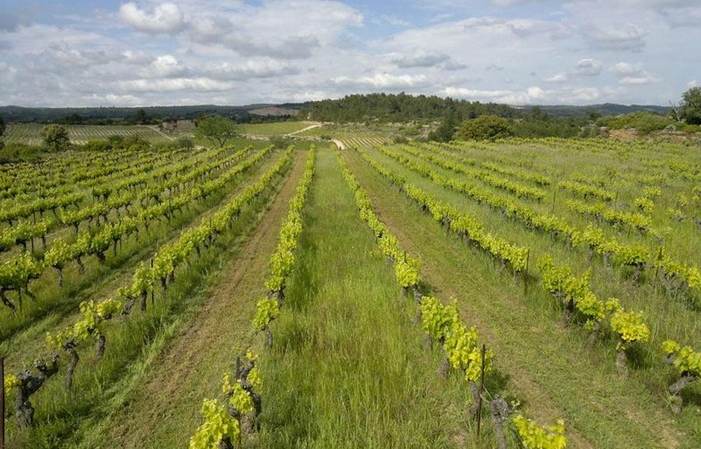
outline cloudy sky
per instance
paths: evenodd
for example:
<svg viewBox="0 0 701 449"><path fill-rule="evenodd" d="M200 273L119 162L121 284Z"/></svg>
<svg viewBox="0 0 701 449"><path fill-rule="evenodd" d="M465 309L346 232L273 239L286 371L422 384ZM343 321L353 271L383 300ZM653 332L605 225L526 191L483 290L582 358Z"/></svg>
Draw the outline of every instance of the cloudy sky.
<svg viewBox="0 0 701 449"><path fill-rule="evenodd" d="M100 0L0 0L0 105L43 106L116 106L274 103L336 98L353 93L385 92L436 95L474 101L520 104L590 104L608 102L666 105L678 101L685 90L701 82L701 0L360 0L334 1L312 0Z"/></svg>

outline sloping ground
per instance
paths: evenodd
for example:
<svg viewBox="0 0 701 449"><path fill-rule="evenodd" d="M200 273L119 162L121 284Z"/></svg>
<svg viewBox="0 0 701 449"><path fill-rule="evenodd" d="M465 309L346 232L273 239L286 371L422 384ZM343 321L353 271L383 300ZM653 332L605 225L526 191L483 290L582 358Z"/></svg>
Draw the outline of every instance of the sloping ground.
<svg viewBox="0 0 701 449"><path fill-rule="evenodd" d="M409 253L420 258L423 277L440 294L446 296L454 295L458 300L461 313L467 323L476 325L495 354L497 368L507 381L507 391L520 400L528 412L542 422L554 422L559 416L566 420L569 448L699 448L694 436L681 430L660 398L655 397L633 378L623 378L617 375L610 352L603 345L591 351L586 350L586 334L561 326L558 311L553 307L544 307L538 295L524 295L523 286L516 283L508 273L499 274L499 269L488 257L467 247L421 212L354 152L342 152L362 186L367 189L381 219L385 221Z"/></svg>
<svg viewBox="0 0 701 449"><path fill-rule="evenodd" d="M165 351L141 377L147 381L135 389L128 404L95 427L77 447L90 448L184 448L200 422L199 412L202 399L219 394L223 375L232 368L236 357L251 343L251 323L258 297L265 293L263 285L269 257L277 242L278 232L297 184L303 172L307 156L305 152L298 155L293 169L252 235L248 236L239 253L218 275L221 281L212 291L204 303Z"/></svg>

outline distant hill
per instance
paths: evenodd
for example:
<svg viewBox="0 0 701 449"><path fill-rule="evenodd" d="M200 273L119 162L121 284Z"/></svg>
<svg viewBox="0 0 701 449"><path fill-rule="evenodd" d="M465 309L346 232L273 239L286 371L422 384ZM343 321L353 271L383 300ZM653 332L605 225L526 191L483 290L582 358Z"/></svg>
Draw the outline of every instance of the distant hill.
<svg viewBox="0 0 701 449"><path fill-rule="evenodd" d="M467 118L483 114L492 114L514 118L537 107L549 115L557 117L576 117L587 116L593 113L604 116L627 114L638 111L647 111L667 115L669 107L653 105L624 105L608 103L584 106L555 105L511 106L501 104L473 102L422 96L383 94L364 95L353 95L338 99L298 103L272 104L256 104L240 106L201 105L183 106L111 107L57 108L31 108L15 106L0 106L0 116L7 122L34 122L41 123L58 122L75 124L84 123L129 123L135 121L138 110L143 110L148 118L153 120L176 119L190 119L213 114L222 115L243 123L259 121L274 120L295 116L300 113L304 116L310 116L317 120L340 121L362 121L372 118L388 121L408 121L420 119L441 119L451 111L457 118Z"/></svg>
<svg viewBox="0 0 701 449"><path fill-rule="evenodd" d="M531 109L538 108L550 116L563 118L572 117L587 117L593 115L605 116L626 114L638 111L645 111L666 114L669 108L660 106L621 105L608 103L588 106L552 105L514 106L496 103L486 103L433 96L418 95L373 93L362 95L351 95L338 99L307 102L302 108L299 114L314 120L340 122L361 122L369 120L378 120L384 122L404 122L416 120L442 120L448 117L459 120L467 119L487 114L516 119L530 114Z"/></svg>
<svg viewBox="0 0 701 449"><path fill-rule="evenodd" d="M537 106L549 115L563 117L578 116L589 115L592 111L603 116L614 115L622 115L640 111L646 111L666 115L670 109L669 107L654 105L625 105L610 103L582 106L556 105L543 105ZM526 106L517 108L524 110L529 110L536 106Z"/></svg>
<svg viewBox="0 0 701 449"><path fill-rule="evenodd" d="M53 108L31 108L15 106L0 106L0 116L7 122L37 122L41 123L71 120L78 123L83 122L110 121L110 122L129 121L135 118L138 110L143 110L148 118L161 120L171 118L191 119L201 116L216 114L229 117L241 122L247 122L270 115L270 111L275 111L275 117L293 116L297 114L302 104L252 104L254 105L236 106L201 105L187 106L116 107ZM285 111L290 111L286 115Z"/></svg>

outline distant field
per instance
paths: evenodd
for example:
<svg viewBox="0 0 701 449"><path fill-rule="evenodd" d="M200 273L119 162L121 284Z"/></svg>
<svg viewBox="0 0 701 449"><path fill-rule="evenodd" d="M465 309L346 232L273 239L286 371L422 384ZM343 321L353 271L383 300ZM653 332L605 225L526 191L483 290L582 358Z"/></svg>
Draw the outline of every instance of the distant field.
<svg viewBox="0 0 701 449"><path fill-rule="evenodd" d="M123 126L103 125L65 125L69 133L70 141L74 143L82 144L92 140L105 139L110 136L114 135L129 136L135 135L143 138L153 143L163 142L170 139L152 127L139 125L127 125ZM44 125L31 123L29 124L10 124L7 129L3 137L4 143L19 143L31 145L40 145L42 141L41 135L41 131Z"/></svg>
<svg viewBox="0 0 701 449"><path fill-rule="evenodd" d="M376 125L378 124L367 125L355 123L345 124L327 124L322 126L313 128L300 133L298 137L312 137L333 136L334 138L351 139L361 137L375 137L382 136L386 138L393 135L399 134L404 128L391 125Z"/></svg>
<svg viewBox="0 0 701 449"><path fill-rule="evenodd" d="M299 131L313 125L315 122L300 122L292 121L290 122L280 122L256 124L248 124L240 125L239 128L241 133L249 135L262 136L272 136L283 135Z"/></svg>

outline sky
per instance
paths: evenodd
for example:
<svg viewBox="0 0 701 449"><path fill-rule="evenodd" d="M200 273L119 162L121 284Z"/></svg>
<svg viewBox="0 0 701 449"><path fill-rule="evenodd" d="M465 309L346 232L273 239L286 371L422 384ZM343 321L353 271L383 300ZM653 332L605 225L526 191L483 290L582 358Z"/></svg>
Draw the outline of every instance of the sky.
<svg viewBox="0 0 701 449"><path fill-rule="evenodd" d="M0 104L39 107L123 106L278 103L339 98L349 94L378 92L434 95L472 101L522 104L564 104L581 105L605 103L670 105L679 102L684 91L701 83L701 0L390 0L386 1L264 0L136 0L132 1L24 0L0 0Z"/></svg>

